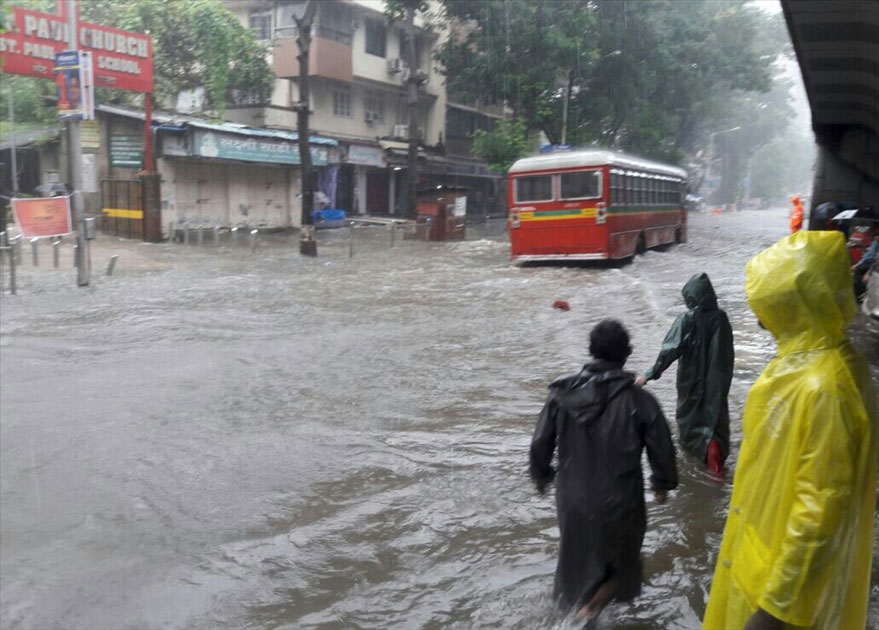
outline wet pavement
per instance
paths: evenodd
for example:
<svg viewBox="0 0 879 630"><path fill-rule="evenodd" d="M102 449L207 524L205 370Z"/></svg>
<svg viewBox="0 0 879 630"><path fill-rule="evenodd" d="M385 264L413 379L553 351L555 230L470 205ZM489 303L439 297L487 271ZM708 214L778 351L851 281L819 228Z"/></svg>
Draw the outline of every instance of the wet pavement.
<svg viewBox="0 0 879 630"><path fill-rule="evenodd" d="M620 317L633 333L633 371L649 367L668 325L681 309L680 286L694 272L707 270L735 329L736 367L729 405L733 421L733 464L738 451L741 412L748 388L775 350L748 310L742 289L747 258L786 233L784 211L691 216L690 243L638 258L622 268L516 268L509 263L503 225L471 226L466 243L434 244L390 239L386 228L358 231L350 259L346 230L322 234L318 259L302 259L288 237L265 237L253 255L247 245L151 245L101 238L94 250L95 280L88 289L76 289L72 270L33 269L25 259L17 296L2 296L0 327L0 626L6 628L567 628L550 599L557 541L553 498L537 496L526 477L527 445L549 381L585 362L588 330L600 317ZM643 596L631 604L610 606L602 627L622 629L697 628L704 608L731 487L713 482L691 460L681 459L681 487L665 505L649 507ZM674 377L672 371L649 387L673 416ZM879 356L876 331L862 321L854 329L864 353ZM876 562L869 623L879 625L879 592ZM120 254L115 276L99 275L111 253ZM570 313L551 309L556 299L568 300Z"/></svg>

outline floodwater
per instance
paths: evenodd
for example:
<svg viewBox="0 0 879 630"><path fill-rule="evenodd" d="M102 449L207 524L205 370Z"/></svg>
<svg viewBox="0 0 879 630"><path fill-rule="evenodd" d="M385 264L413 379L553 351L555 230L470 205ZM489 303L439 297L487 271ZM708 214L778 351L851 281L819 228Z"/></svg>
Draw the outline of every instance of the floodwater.
<svg viewBox="0 0 879 630"><path fill-rule="evenodd" d="M668 325L681 309L680 286L694 271L708 271L735 330L736 366L730 404L734 424L733 465L738 451L742 407L749 386L773 353L773 343L747 310L743 292L744 262L786 232L785 213L776 211L692 216L689 244L648 254L621 269L511 267L502 227L473 226L466 242L442 245L390 239L386 228L359 231L349 259L346 230L322 234L319 259L300 259L294 239L266 238L253 256L247 246L145 245L104 238L95 246L95 281L89 289L75 289L73 271L22 267L18 296L2 296L0 474L0 623L6 628L568 628L550 599L557 541L553 497L538 497L526 477L527 447L548 381L575 369L585 361L588 329L603 316L623 319L633 336L632 370L649 367ZM704 609L730 489L707 478L691 460L680 459L681 486L664 506L649 506L643 597L630 604L610 606L602 627L621 629L697 628ZM673 416L674 371L649 387ZM113 278L99 274L110 252L121 255ZM879 623L879 589L874 585L870 624ZM866 349L877 351L868 330L857 331ZM557 298L570 301L570 313L550 308Z"/></svg>

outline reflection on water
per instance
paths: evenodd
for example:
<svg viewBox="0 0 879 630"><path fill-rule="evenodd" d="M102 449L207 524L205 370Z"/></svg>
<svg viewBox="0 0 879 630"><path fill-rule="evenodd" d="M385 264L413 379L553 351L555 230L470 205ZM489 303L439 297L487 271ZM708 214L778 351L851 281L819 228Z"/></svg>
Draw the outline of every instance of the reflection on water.
<svg viewBox="0 0 879 630"><path fill-rule="evenodd" d="M2 393L2 497L2 627L382 628L569 627L549 601L557 539L553 499L536 496L526 478L527 444L549 380L585 361L588 329L606 316L622 318L633 334L632 370L649 367L670 320L681 310L680 286L695 271L708 271L736 332L737 358L729 408L737 425L748 388L772 354L774 345L748 312L742 289L745 260L785 232L784 215L744 214L724 217L693 216L690 244L649 254L620 269L513 268L501 229L472 228L467 243L433 244L397 240L393 248L384 229L358 232L352 259L343 232L321 234L321 257L303 261L284 237L266 239L253 257L247 248L126 245L115 277L77 291L68 275L24 270L22 295L2 298ZM649 507L643 596L631 604L611 606L603 621L612 628L697 628L704 608L730 487L713 482L691 460L681 460L681 488L666 505ZM650 387L672 415L674 380L672 373ZM557 298L571 303L568 313L549 308ZM734 430L733 464L741 434Z"/></svg>

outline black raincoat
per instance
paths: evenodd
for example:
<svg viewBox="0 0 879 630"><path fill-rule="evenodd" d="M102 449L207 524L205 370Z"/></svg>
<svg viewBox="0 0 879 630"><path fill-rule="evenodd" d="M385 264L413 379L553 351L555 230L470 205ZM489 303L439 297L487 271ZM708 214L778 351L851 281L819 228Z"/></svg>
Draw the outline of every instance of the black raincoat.
<svg viewBox="0 0 879 630"><path fill-rule="evenodd" d="M594 361L577 374L558 379L550 385L550 393L537 423L530 449L530 474L541 493L555 477L560 546L554 591L564 608L587 603L601 584L612 576L618 580L617 600L630 600L640 593L641 577L640 551L646 527L646 513L641 462L642 451L646 447L652 473L651 484L656 490L670 490L677 486L675 452L667 423L657 402L648 392L634 387L632 374L622 370L622 365L605 361ZM558 472L551 465L556 444L558 448Z"/></svg>
<svg viewBox="0 0 879 630"><path fill-rule="evenodd" d="M733 372L734 351L732 330L726 313L717 307L717 298L707 274L701 273L691 277L681 291L689 310L678 317L667 334L656 362L645 375L649 379L658 379L674 361L678 359L676 419L682 447L704 461L711 437L720 443L724 460L729 454L729 424L728 395Z"/></svg>

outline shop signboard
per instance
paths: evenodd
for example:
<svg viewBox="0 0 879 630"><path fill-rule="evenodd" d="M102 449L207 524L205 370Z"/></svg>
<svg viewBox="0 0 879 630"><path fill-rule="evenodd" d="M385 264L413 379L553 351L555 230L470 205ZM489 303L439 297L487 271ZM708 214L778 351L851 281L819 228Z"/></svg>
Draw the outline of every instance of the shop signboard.
<svg viewBox="0 0 879 630"><path fill-rule="evenodd" d="M81 140L81 145L83 149L100 149L100 133L97 121L93 120L82 121L80 126Z"/></svg>
<svg viewBox="0 0 879 630"><path fill-rule="evenodd" d="M72 232L72 226L69 196L42 198L12 199L12 207L16 223L23 237L30 238L56 236Z"/></svg>
<svg viewBox="0 0 879 630"><path fill-rule="evenodd" d="M383 151L378 147L355 144L349 144L346 163L368 166L373 166L382 168L385 167L385 163Z"/></svg>
<svg viewBox="0 0 879 630"><path fill-rule="evenodd" d="M195 130L193 146L193 155L208 158L295 165L300 163L298 144L294 141L281 138L258 137L211 131ZM326 147L310 146L312 166L325 166L328 162L328 152Z"/></svg>

